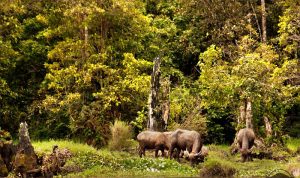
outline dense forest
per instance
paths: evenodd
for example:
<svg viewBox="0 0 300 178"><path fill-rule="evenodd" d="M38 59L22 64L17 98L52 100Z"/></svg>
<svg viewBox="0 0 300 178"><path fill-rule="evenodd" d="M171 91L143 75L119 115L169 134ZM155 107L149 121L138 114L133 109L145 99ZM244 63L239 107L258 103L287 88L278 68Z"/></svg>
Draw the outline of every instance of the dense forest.
<svg viewBox="0 0 300 178"><path fill-rule="evenodd" d="M16 137L20 122L27 121L31 138L38 140L49 139L76 139L97 147L106 146L111 135L110 126L116 121L122 121L129 124L134 131L135 135L149 126L149 111L152 83L152 79L156 77L156 91L154 108L150 111L157 120L163 120L165 130L183 128L196 130L205 135L205 143L232 143L236 130L250 124L256 134L270 142L283 143L288 136L300 138L300 73L299 69L300 35L300 0L125 0L0 0L0 127ZM153 76L155 68L158 75Z"/></svg>

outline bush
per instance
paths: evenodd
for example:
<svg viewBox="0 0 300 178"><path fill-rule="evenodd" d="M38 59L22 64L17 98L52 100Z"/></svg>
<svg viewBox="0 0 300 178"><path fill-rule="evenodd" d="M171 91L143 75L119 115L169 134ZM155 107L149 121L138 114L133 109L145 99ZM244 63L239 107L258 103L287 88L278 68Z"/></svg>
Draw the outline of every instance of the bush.
<svg viewBox="0 0 300 178"><path fill-rule="evenodd" d="M125 122L116 120L113 125L110 126L111 134L111 138L109 141L109 149L114 150L122 151L123 150L127 150L130 148L131 144L132 132L131 127L127 124Z"/></svg>
<svg viewBox="0 0 300 178"><path fill-rule="evenodd" d="M231 166L227 163L224 163L220 161L216 160L207 160L209 161L205 162L204 166L201 171L200 173L200 177L208 177L206 178L215 177L233 177L236 172L237 172L235 168Z"/></svg>

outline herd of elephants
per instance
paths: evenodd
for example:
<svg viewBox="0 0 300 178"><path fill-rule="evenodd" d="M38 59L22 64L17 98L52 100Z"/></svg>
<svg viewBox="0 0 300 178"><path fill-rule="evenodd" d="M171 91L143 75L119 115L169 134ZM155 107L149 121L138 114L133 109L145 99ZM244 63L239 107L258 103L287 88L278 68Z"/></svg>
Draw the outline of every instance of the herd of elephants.
<svg viewBox="0 0 300 178"><path fill-rule="evenodd" d="M160 150L164 158L165 154L164 150L168 150L168 156L171 160L171 158L176 158L179 162L179 157L185 152L189 153L187 157L190 161L191 165L198 162L203 161L203 157L208 154L208 150L204 148L202 139L201 135L196 131L190 130L176 129L178 130L168 132L148 131L143 131L137 135L137 140L139 143L139 153L140 157L145 156L145 150L150 149L155 150L155 157L158 157L158 153ZM239 131L236 136L236 141L238 145L238 149L241 154L243 162L252 160L251 155L250 148L254 145L255 135L252 129L248 128L244 128Z"/></svg>

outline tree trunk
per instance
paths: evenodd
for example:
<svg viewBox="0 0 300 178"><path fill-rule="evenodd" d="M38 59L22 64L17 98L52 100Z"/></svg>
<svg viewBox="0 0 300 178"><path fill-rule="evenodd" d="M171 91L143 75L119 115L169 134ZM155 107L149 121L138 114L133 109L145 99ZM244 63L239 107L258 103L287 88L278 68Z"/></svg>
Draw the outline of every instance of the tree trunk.
<svg viewBox="0 0 300 178"><path fill-rule="evenodd" d="M266 13L265 4L265 0L261 0L261 4L262 16L262 43L266 43L267 39L267 35L266 28L267 30L266 23Z"/></svg>
<svg viewBox="0 0 300 178"><path fill-rule="evenodd" d="M164 100L163 104L162 113L164 124L164 130L166 130L167 124L169 119L170 113L170 95L169 97L170 91L170 78L167 78L164 84L163 98Z"/></svg>
<svg viewBox="0 0 300 178"><path fill-rule="evenodd" d="M88 50L87 52L88 46L88 28L86 25L84 28L84 53L85 57L84 55L85 59L88 57Z"/></svg>
<svg viewBox="0 0 300 178"><path fill-rule="evenodd" d="M20 124L19 135L19 145L18 143L16 154L13 162L13 166L16 173L26 177L27 175L27 173L26 172L30 170L37 169L38 167L37 156L35 152L34 153L34 148L31 143L26 122Z"/></svg>
<svg viewBox="0 0 300 178"><path fill-rule="evenodd" d="M248 97L246 105L246 118L245 116L246 122L246 128L250 128L253 129L252 118L253 118L252 115L252 103Z"/></svg>
<svg viewBox="0 0 300 178"><path fill-rule="evenodd" d="M262 16L262 43L266 43L267 41L267 35L266 28L267 30L266 23L266 15L265 0L261 0L261 4ZM266 129L265 132L267 137L272 135L272 125L270 123L269 119L265 116L264 115L265 129Z"/></svg>
<svg viewBox="0 0 300 178"><path fill-rule="evenodd" d="M240 116L238 118L238 128L243 128L245 123L246 113L246 103L244 100L239 108Z"/></svg>
<svg viewBox="0 0 300 178"><path fill-rule="evenodd" d="M268 118L269 117L264 116L265 127L266 131L266 136L268 137L272 135L272 126Z"/></svg>
<svg viewBox="0 0 300 178"><path fill-rule="evenodd" d="M248 1L250 5L253 12L253 14L255 18L256 23L258 28L259 36L262 42L262 34L261 29L257 15L253 5L251 1Z"/></svg>
<svg viewBox="0 0 300 178"><path fill-rule="evenodd" d="M252 128L253 130L252 117L252 106L251 106L252 104L250 100L251 99L246 99L248 100L243 100L243 101L240 106L239 109L240 114L238 118L238 129L243 128L245 128L246 125L246 128Z"/></svg>
<svg viewBox="0 0 300 178"><path fill-rule="evenodd" d="M160 85L160 81L159 83L160 77L160 72L161 56L157 57L154 60L153 72L151 76L151 86L149 98L149 119L147 128L150 130L156 131L160 131L163 130L164 126L164 124L162 118L159 116L161 116L161 112L159 106L159 100L158 96Z"/></svg>

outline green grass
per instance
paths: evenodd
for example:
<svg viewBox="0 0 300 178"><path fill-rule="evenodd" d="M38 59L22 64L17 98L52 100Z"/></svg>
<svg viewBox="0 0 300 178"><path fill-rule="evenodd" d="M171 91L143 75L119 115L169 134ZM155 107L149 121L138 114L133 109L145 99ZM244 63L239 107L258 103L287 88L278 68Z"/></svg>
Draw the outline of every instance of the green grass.
<svg viewBox="0 0 300 178"><path fill-rule="evenodd" d="M87 152L96 153L97 151L96 149L86 144L78 143L68 140L51 140L47 141L35 141L31 144L34 146L36 152L42 152L47 153L52 152L52 148L55 144L56 145L60 148L66 148L70 150L73 154L76 154L82 152Z"/></svg>
<svg viewBox="0 0 300 178"><path fill-rule="evenodd" d="M181 164L173 160L161 158L156 159L152 157L141 158L140 159L136 153L134 153L111 151L107 149L103 149L97 150L87 145L73 142L71 141L59 141L51 140L49 141L33 142L33 145L37 153L40 154L47 152L51 152L53 145L58 145L59 148L68 148L72 152L73 156L67 163L65 167L72 170L77 170L78 172L68 174L67 177L92 177L127 176L150 177L155 176L159 177L163 176L174 177L189 177L198 175L198 170L189 166L185 164ZM151 153L147 153L148 157Z"/></svg>
<svg viewBox="0 0 300 178"><path fill-rule="evenodd" d="M209 155L206 159L206 161L198 168L202 169L206 167L210 167L213 164L218 164L223 166L225 171L231 168L236 169L235 177L264 177L276 174L275 173L288 171L289 169L294 168L298 166L300 167L300 158L299 161L295 158L290 158L287 162L283 161L278 161L263 159L262 160L258 159L254 159L254 161L245 163L241 162L240 154L232 155L230 153L230 146L222 145L209 145L210 150Z"/></svg>
<svg viewBox="0 0 300 178"><path fill-rule="evenodd" d="M150 177L192 177L199 176L200 171L213 169L215 165L221 167L224 172L229 172L233 170L235 177L263 177L273 175L277 172L281 172L285 170L290 172L294 169L300 167L300 156L296 157L289 157L287 162L270 160L263 159L263 160L256 159L252 162L241 163L240 154L234 155L230 155L230 146L226 145L209 145L209 154L204 163L201 163L195 167L191 167L187 161L183 160L179 163L173 160L170 160L166 158L153 159L153 153L146 152L147 158L139 158L135 150L131 152L133 153L112 151L105 149L98 150L85 144L76 143L71 141L49 140L51 141L33 142L36 152L40 153L51 152L53 145L57 145L61 148L67 148L72 152L73 156L67 163L65 167L69 169L69 173L63 176L70 177ZM288 144L288 148L295 150L299 140L291 140Z"/></svg>
<svg viewBox="0 0 300 178"><path fill-rule="evenodd" d="M291 150L292 152L296 152L299 147L300 149L300 139L298 138L290 138L289 140L288 138L287 144L287 148Z"/></svg>

